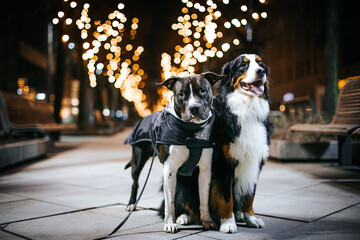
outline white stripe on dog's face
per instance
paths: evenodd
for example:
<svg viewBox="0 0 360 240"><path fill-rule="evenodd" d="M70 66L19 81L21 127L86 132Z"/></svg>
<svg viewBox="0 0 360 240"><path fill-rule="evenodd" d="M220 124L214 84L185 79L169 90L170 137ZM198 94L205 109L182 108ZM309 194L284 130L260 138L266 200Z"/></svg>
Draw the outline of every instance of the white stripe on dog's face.
<svg viewBox="0 0 360 240"><path fill-rule="evenodd" d="M188 102L188 107L192 107L190 106L197 104L197 101L194 96L192 84L190 84L190 94Z"/></svg>
<svg viewBox="0 0 360 240"><path fill-rule="evenodd" d="M249 65L246 74L246 79L245 77L242 81L244 82L251 83L257 80L258 76L257 75L257 70L260 69L264 70L263 69L258 63L257 59L256 61L257 56L253 54L246 54L245 56L249 61ZM266 81L266 74L264 74L264 75L261 79L264 84Z"/></svg>

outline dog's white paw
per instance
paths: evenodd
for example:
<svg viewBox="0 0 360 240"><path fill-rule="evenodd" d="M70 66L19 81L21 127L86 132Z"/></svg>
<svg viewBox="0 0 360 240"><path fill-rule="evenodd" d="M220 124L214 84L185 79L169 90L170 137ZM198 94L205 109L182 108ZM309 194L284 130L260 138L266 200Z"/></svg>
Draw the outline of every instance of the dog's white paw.
<svg viewBox="0 0 360 240"><path fill-rule="evenodd" d="M187 225L191 224L192 220L190 216L191 215L186 214L182 214L177 218L176 223L180 225Z"/></svg>
<svg viewBox="0 0 360 240"><path fill-rule="evenodd" d="M163 231L167 233L174 233L178 232L178 225L175 223L165 223L165 225Z"/></svg>
<svg viewBox="0 0 360 240"><path fill-rule="evenodd" d="M237 232L237 226L235 220L234 215L232 215L232 218L221 220L220 232L227 233L233 233Z"/></svg>
<svg viewBox="0 0 360 240"><path fill-rule="evenodd" d="M247 224L247 226L254 228L263 228L265 225L264 221L262 219L258 218L257 218L254 216L248 215L250 214L245 214L245 220Z"/></svg>
<svg viewBox="0 0 360 240"><path fill-rule="evenodd" d="M134 206L134 204L131 204L126 207L126 211L131 211Z"/></svg>

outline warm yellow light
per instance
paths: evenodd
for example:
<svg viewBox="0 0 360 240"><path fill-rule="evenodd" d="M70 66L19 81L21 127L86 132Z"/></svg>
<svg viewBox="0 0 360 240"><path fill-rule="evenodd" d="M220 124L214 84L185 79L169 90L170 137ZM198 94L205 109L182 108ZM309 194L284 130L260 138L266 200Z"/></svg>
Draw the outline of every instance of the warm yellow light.
<svg viewBox="0 0 360 240"><path fill-rule="evenodd" d="M66 35L66 34L62 36L62 40L63 42L67 42L69 39L69 35Z"/></svg>
<svg viewBox="0 0 360 240"><path fill-rule="evenodd" d="M109 60L113 58L113 55L110 53L109 52L106 56L106 59Z"/></svg>
<svg viewBox="0 0 360 240"><path fill-rule="evenodd" d="M127 44L126 46L126 50L129 51L131 51L133 47L132 46L131 44Z"/></svg>
<svg viewBox="0 0 360 240"><path fill-rule="evenodd" d="M138 61L139 60L139 56L135 55L134 54L132 58L134 61Z"/></svg>
<svg viewBox="0 0 360 240"><path fill-rule="evenodd" d="M281 104L279 108L281 112L284 112L286 108L284 107L286 106L282 104L282 106Z"/></svg>

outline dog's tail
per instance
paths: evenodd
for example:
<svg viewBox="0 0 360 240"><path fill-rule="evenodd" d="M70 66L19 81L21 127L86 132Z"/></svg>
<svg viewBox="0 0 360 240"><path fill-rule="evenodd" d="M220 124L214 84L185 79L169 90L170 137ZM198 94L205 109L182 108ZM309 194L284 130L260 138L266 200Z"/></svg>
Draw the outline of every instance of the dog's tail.
<svg viewBox="0 0 360 240"><path fill-rule="evenodd" d="M131 167L131 160L125 165L124 170L129 169L127 168Z"/></svg>

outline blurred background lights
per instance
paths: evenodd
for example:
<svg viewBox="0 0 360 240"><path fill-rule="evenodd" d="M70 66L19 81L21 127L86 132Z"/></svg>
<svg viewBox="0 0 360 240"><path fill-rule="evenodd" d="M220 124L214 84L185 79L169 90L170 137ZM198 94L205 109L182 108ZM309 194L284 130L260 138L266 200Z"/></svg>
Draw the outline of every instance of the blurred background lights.
<svg viewBox="0 0 360 240"><path fill-rule="evenodd" d="M265 3L265 0L259 0L260 3Z"/></svg>
<svg viewBox="0 0 360 240"><path fill-rule="evenodd" d="M69 35L66 34L62 36L62 40L63 42L67 42L69 39Z"/></svg>
<svg viewBox="0 0 360 240"><path fill-rule="evenodd" d="M224 25L224 27L229 29L231 27L231 23L229 22L225 22Z"/></svg>
<svg viewBox="0 0 360 240"><path fill-rule="evenodd" d="M70 49L74 49L75 48L75 44L71 42L68 44L68 48Z"/></svg>
<svg viewBox="0 0 360 240"><path fill-rule="evenodd" d="M246 19L242 19L241 22L242 25L247 25L247 20Z"/></svg>
<svg viewBox="0 0 360 240"><path fill-rule="evenodd" d="M72 23L72 19L71 18L67 18L65 22L68 26L69 25Z"/></svg>
<svg viewBox="0 0 360 240"><path fill-rule="evenodd" d="M120 10L124 9L125 5L123 3L119 3L118 6L119 11Z"/></svg>
<svg viewBox="0 0 360 240"><path fill-rule="evenodd" d="M44 93L37 93L36 95L36 99L39 100L45 100L46 96L46 94Z"/></svg>
<svg viewBox="0 0 360 240"><path fill-rule="evenodd" d="M224 44L223 43L221 47L224 52L228 51L230 49L230 45L231 44L225 43Z"/></svg>
<svg viewBox="0 0 360 240"><path fill-rule="evenodd" d="M59 23L59 19L58 18L54 18L52 21L53 24L55 25Z"/></svg>
<svg viewBox="0 0 360 240"><path fill-rule="evenodd" d="M265 19L266 17L267 19L267 13L266 12L262 12L261 15L261 17Z"/></svg>
<svg viewBox="0 0 360 240"><path fill-rule="evenodd" d="M285 94L284 93L283 100L286 102L295 100L294 99L294 94L289 92Z"/></svg>
<svg viewBox="0 0 360 240"><path fill-rule="evenodd" d="M253 19L258 19L259 18L259 14L255 12L252 14Z"/></svg>
<svg viewBox="0 0 360 240"><path fill-rule="evenodd" d="M58 13L58 17L61 18L64 16L64 12L63 11L59 11Z"/></svg>
<svg viewBox="0 0 360 240"><path fill-rule="evenodd" d="M246 5L242 5L241 8L242 11L245 12L246 12L248 8L247 7Z"/></svg>
<svg viewBox="0 0 360 240"><path fill-rule="evenodd" d="M73 1L73 2L70 3L70 6L71 8L75 8L77 5L77 3Z"/></svg>
<svg viewBox="0 0 360 240"><path fill-rule="evenodd" d="M117 110L115 113L115 115L117 118L121 118L123 116L123 112L121 110Z"/></svg>
<svg viewBox="0 0 360 240"><path fill-rule="evenodd" d="M103 109L103 115L106 117L110 115L110 110L108 108L104 108L106 109Z"/></svg>
<svg viewBox="0 0 360 240"><path fill-rule="evenodd" d="M237 19L232 19L231 22L235 27L240 27L241 25L240 21Z"/></svg>
<svg viewBox="0 0 360 240"><path fill-rule="evenodd" d="M96 66L97 69L102 70L104 68L104 64L102 63L98 63Z"/></svg>

